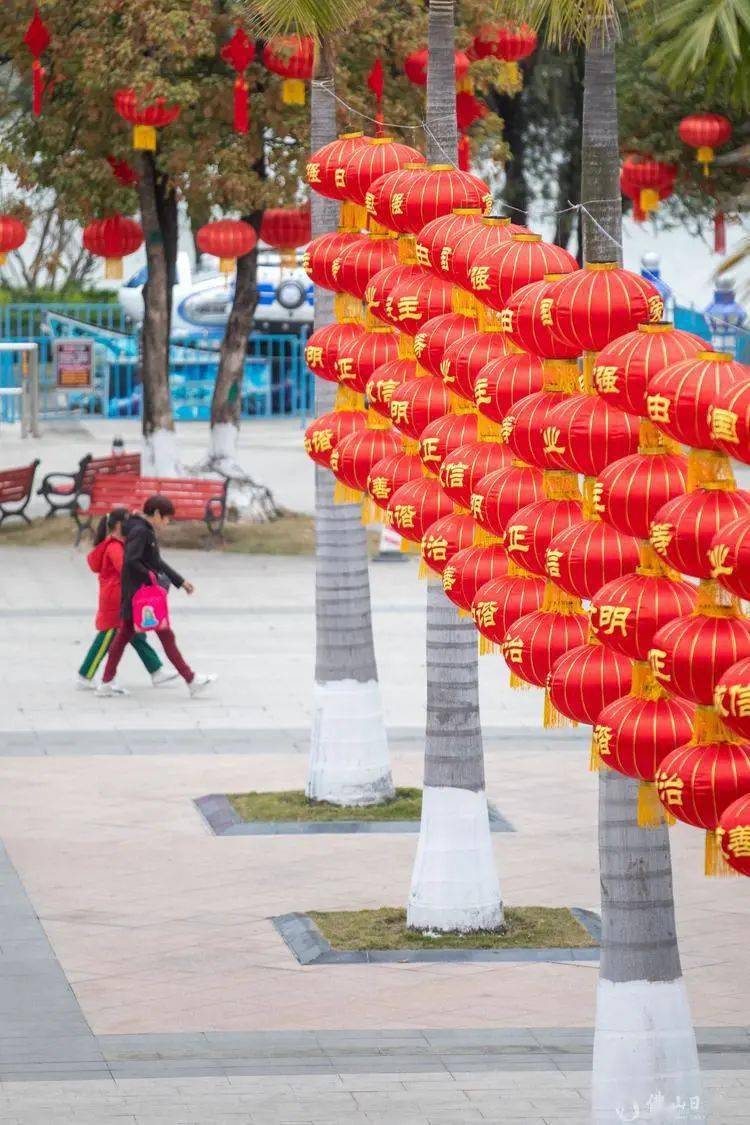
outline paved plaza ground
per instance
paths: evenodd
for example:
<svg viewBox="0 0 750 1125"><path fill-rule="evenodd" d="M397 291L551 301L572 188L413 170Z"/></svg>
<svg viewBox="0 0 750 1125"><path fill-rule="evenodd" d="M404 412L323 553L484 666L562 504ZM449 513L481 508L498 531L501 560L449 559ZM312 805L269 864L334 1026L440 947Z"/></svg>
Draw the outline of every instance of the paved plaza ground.
<svg viewBox="0 0 750 1125"><path fill-rule="evenodd" d="M0 1123L77 1123L315 1125L449 1125L467 1122L585 1125L597 963L298 965L274 928L272 917L295 911L404 904L408 889L416 835L213 836L193 803L204 794L303 786L311 708L314 573L312 560L182 551L173 560L197 585L195 598L173 597L174 629L194 666L221 676L212 694L190 701L181 685L154 690L136 660L127 656L120 678L133 694L109 701L73 689L74 673L91 638L95 588L82 551L4 547L0 531L0 786ZM506 903L599 907L595 825L597 780L589 771L586 734L540 731L541 698L536 692L509 692L499 657L481 661L488 795L514 830L493 837ZM703 879L701 835L678 825L672 835L681 950L714 1125L750 1120L749 947L750 883ZM424 589L412 560L371 567L375 632L396 784L420 785L424 691ZM311 475L299 449L299 428L263 423L245 429L243 459L291 508L310 510ZM114 422L88 434L46 434L41 443L45 470L62 467L111 441ZM0 433L0 464L20 463L31 446L5 430ZM197 452L205 436L183 426L186 450Z"/></svg>

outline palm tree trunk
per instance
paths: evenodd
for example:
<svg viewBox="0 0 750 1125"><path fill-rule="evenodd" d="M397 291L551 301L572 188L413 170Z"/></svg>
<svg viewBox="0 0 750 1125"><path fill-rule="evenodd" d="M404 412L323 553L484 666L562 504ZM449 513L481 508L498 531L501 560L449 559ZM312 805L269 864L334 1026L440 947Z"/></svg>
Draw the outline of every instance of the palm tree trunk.
<svg viewBox="0 0 750 1125"><path fill-rule="evenodd" d="M177 476L180 472L169 384L169 341L171 318L171 295L176 252L176 203L158 175L151 153L141 153L138 190L145 241L148 276L143 290L144 314L142 333L141 374L143 393L142 429L144 441L142 468L144 475ZM171 223L172 209L175 214Z"/></svg>
<svg viewBox="0 0 750 1125"><path fill-rule="evenodd" d="M427 706L423 800L419 839L407 911L407 924L414 929L464 932L502 927L502 905L490 834L485 786L478 692L478 647L473 622L459 618L457 609L447 598L440 582L430 580L427 592ZM429 51L427 94L428 158L437 164L457 160L454 59L454 0L430 0L428 33Z"/></svg>
<svg viewBox="0 0 750 1125"><path fill-rule="evenodd" d="M328 471L316 465L316 657L313 722L307 796L345 806L360 806L383 802L394 794L378 680L372 630L366 532L358 505L334 505L334 480ZM336 138L335 100L329 95L334 80L335 60L333 43L323 38L318 51L317 80L311 90L311 145L313 152ZM312 237L337 229L338 205L312 192ZM315 287L315 329L334 320L332 292ZM315 407L317 416L333 409L335 389L332 383L316 378Z"/></svg>
<svg viewBox="0 0 750 1125"><path fill-rule="evenodd" d="M637 826L637 781L603 768L600 777L599 816L599 848L602 920L602 945L597 1001L593 1073L593 1119L596 1125L627 1120L637 1107L644 1119L655 1099L663 1098L665 1106L700 1105L700 1081L695 1040L681 968L676 933L669 840L665 825L653 831ZM584 93L581 197L595 221L584 214L584 245L586 262L618 261L622 236L614 36L606 26L586 52ZM692 1108L691 1121L705 1121L702 1109Z"/></svg>

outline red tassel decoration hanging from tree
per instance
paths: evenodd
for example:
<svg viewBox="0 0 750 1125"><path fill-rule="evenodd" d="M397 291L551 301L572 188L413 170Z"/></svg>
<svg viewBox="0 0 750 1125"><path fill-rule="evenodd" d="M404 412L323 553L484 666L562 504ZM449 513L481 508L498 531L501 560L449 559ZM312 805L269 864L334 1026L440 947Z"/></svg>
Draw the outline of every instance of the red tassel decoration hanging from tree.
<svg viewBox="0 0 750 1125"><path fill-rule="evenodd" d="M249 101L248 86L244 76L244 72L255 57L255 47L242 28L237 27L231 39L221 49L221 56L235 71L237 76L234 85L233 114L233 127L235 132L243 134L247 133L249 129Z"/></svg>
<svg viewBox="0 0 750 1125"><path fill-rule="evenodd" d="M458 166L460 171L470 171L470 162L471 152L470 143L468 135L464 133L460 137L458 143Z"/></svg>
<svg viewBox="0 0 750 1125"><path fill-rule="evenodd" d="M377 57L367 77L367 86L375 96L376 102L376 109L375 120L377 124L376 132L378 136L383 136L383 114L382 110L384 83L383 67L381 59Z"/></svg>
<svg viewBox="0 0 750 1125"><path fill-rule="evenodd" d="M714 252L718 254L724 254L726 250L725 214L721 211L717 210L714 216Z"/></svg>
<svg viewBox="0 0 750 1125"><path fill-rule="evenodd" d="M34 57L34 61L32 65L32 105L34 117L41 115L44 86L45 70L40 61L40 57L48 47L50 42L50 34L35 5L33 16L27 27L24 37L24 42Z"/></svg>

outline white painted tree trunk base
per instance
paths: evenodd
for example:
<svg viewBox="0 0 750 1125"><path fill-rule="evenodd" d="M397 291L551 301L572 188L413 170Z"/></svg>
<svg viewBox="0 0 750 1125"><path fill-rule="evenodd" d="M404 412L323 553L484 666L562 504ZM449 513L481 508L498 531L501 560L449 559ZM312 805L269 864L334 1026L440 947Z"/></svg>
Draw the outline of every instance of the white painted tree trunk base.
<svg viewBox="0 0 750 1125"><path fill-rule="evenodd" d="M614 982L602 978L598 983L592 1081L592 1125L617 1125L624 1121L668 1122L687 1120L693 1125L705 1125L707 1118L703 1100L695 1037L684 980L680 978L669 982L636 981Z"/></svg>
<svg viewBox="0 0 750 1125"><path fill-rule="evenodd" d="M314 712L308 780L305 793L310 799L327 801L341 806L356 807L378 804L394 795L380 693L377 681L364 682L344 680L314 684Z"/></svg>
<svg viewBox="0 0 750 1125"><path fill-rule="evenodd" d="M413 929L458 932L500 929L503 923L502 900L492 845L485 790L476 792L460 788L440 788L424 787L420 832L407 911L407 925Z"/></svg>
<svg viewBox="0 0 750 1125"><path fill-rule="evenodd" d="M162 429L157 429L148 435L144 435L141 459L141 476L178 477L185 474L179 458L176 432L172 430Z"/></svg>

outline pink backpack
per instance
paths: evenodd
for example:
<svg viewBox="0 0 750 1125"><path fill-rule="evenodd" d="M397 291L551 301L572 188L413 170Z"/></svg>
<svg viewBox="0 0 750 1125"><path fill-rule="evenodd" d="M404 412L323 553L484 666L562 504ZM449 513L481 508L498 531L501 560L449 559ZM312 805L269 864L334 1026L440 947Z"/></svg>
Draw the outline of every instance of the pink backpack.
<svg viewBox="0 0 750 1125"><path fill-rule="evenodd" d="M159 585L153 572L150 572L151 584L140 587L133 596L132 601L133 620L135 632L145 632L153 630L168 629L170 625L169 618L167 593L163 587Z"/></svg>

